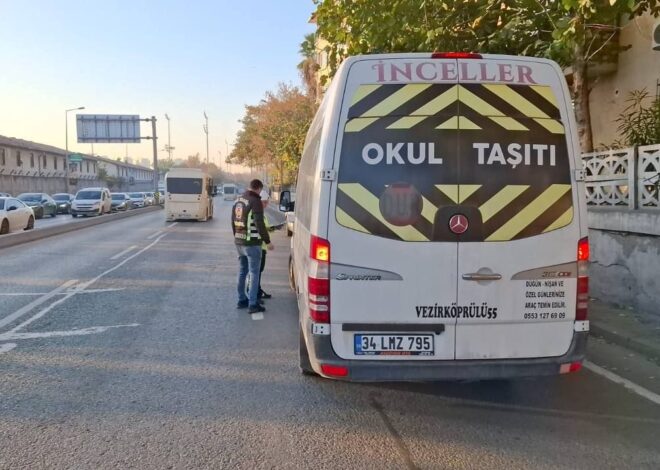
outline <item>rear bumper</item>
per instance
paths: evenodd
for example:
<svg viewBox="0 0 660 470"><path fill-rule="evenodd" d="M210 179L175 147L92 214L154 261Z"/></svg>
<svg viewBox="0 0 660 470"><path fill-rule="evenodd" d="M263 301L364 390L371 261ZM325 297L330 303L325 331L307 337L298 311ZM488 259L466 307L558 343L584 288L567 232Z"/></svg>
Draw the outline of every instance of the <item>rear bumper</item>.
<svg viewBox="0 0 660 470"><path fill-rule="evenodd" d="M310 360L315 371L320 374L320 365L324 364L348 367L348 377L330 377L342 380L361 382L468 380L506 379L539 376L558 375L561 364L584 361L585 356L588 332L576 332L567 353L561 356L555 357L520 359L466 360L431 361L393 361L345 360L336 355L332 347L330 336L316 336L309 334L307 343Z"/></svg>
<svg viewBox="0 0 660 470"><path fill-rule="evenodd" d="M87 210L87 209L83 210L79 209L71 209L70 212L73 215L98 215L100 212L100 208L95 208L97 209L91 209Z"/></svg>

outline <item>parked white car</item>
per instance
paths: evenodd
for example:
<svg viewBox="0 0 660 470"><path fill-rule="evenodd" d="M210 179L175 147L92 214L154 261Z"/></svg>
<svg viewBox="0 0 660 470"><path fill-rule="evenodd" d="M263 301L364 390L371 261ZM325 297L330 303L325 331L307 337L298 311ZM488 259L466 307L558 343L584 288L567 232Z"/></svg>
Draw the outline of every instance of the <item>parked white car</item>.
<svg viewBox="0 0 660 470"><path fill-rule="evenodd" d="M80 215L102 215L111 212L111 194L108 188L86 188L78 191L71 205L71 213L74 218Z"/></svg>
<svg viewBox="0 0 660 470"><path fill-rule="evenodd" d="M140 192L132 192L128 194L133 204L134 209L135 208L139 208L147 206L146 201L146 197L144 193Z"/></svg>
<svg viewBox="0 0 660 470"><path fill-rule="evenodd" d="M9 197L0 197L0 234L6 234L18 230L31 230L34 226L34 214L32 209L21 201L15 198Z"/></svg>

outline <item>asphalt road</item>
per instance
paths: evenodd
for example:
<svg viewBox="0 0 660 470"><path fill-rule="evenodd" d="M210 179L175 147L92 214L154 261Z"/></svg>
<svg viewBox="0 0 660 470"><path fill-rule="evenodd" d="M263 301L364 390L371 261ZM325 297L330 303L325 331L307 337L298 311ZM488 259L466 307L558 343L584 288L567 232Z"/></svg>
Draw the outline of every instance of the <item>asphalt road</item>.
<svg viewBox="0 0 660 470"><path fill-rule="evenodd" d="M276 250L269 255L264 288L274 294L262 321L235 309L235 253L228 223L229 202L219 202L212 222L165 224L162 212L153 212L0 251L0 468L299 468L434 468L660 468L660 405L638 394L645 390L660 394L655 377L660 377L659 365L604 343L591 341L590 361L597 366L608 367L645 389L631 390L590 369L564 377L495 382L413 384L353 384L302 376L297 369L297 312L287 279L288 240L281 231L275 235Z"/></svg>

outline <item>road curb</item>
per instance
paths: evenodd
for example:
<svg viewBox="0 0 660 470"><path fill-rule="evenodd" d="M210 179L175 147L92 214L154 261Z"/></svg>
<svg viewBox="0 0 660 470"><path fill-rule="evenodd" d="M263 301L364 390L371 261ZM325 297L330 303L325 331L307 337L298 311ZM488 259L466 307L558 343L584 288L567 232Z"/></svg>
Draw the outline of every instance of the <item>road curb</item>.
<svg viewBox="0 0 660 470"><path fill-rule="evenodd" d="M135 216L164 209L159 205L141 208L119 213L120 212L88 218L69 223L46 228L4 235L0 237L0 249L6 248L38 240L73 231Z"/></svg>
<svg viewBox="0 0 660 470"><path fill-rule="evenodd" d="M619 333L600 326L592 321L590 324L590 334L596 337L600 337L606 341L617 345L642 355L656 360L660 359L660 344L656 347L623 335Z"/></svg>

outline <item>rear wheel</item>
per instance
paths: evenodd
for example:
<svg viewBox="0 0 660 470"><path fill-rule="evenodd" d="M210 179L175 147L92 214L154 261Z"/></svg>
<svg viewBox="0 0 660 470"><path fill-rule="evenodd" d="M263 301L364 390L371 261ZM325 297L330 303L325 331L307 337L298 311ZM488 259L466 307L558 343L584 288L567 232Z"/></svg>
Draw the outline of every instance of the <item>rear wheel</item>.
<svg viewBox="0 0 660 470"><path fill-rule="evenodd" d="M32 230L34 227L34 217L30 215L25 230Z"/></svg>
<svg viewBox="0 0 660 470"><path fill-rule="evenodd" d="M299 344L299 366L302 374L310 376L317 375L313 369L310 362L309 357L308 351L305 343L304 336L302 332L302 327L299 325L300 346Z"/></svg>
<svg viewBox="0 0 660 470"><path fill-rule="evenodd" d="M292 258L290 255L289 260L289 283L290 287L293 292L296 292L296 287L294 271L294 267Z"/></svg>
<svg viewBox="0 0 660 470"><path fill-rule="evenodd" d="M51 215L52 218L55 218L57 215L57 210L55 210Z"/></svg>
<svg viewBox="0 0 660 470"><path fill-rule="evenodd" d="M77 218L78 216L78 214L71 214L73 218Z"/></svg>
<svg viewBox="0 0 660 470"><path fill-rule="evenodd" d="M7 234L9 231L9 224L7 219L3 219L1 224L0 225L0 235Z"/></svg>

